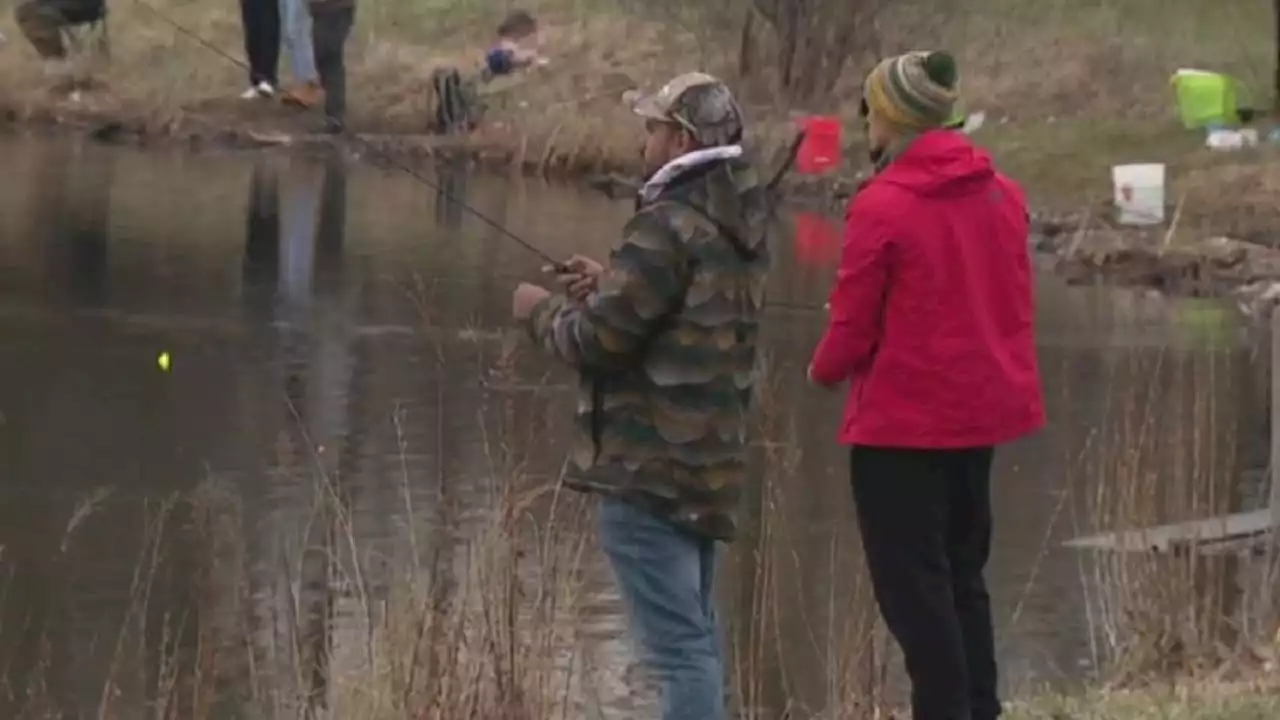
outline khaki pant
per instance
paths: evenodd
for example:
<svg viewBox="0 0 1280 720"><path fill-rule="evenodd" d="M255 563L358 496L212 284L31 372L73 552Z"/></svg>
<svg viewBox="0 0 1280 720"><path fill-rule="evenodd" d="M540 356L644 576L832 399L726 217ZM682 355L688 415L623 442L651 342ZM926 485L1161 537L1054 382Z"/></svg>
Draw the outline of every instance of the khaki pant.
<svg viewBox="0 0 1280 720"><path fill-rule="evenodd" d="M106 16L104 6L100 1L90 0L28 0L18 6L15 12L16 21L23 34L41 56L47 59L61 59L67 57L63 31L68 28L100 21Z"/></svg>

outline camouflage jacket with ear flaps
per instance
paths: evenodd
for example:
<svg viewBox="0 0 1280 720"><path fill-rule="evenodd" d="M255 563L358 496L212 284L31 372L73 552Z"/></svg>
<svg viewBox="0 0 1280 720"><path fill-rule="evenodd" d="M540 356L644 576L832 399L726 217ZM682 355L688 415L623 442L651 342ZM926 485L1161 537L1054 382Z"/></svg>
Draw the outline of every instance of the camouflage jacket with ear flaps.
<svg viewBox="0 0 1280 720"><path fill-rule="evenodd" d="M568 484L576 489L624 499L642 505L683 528L703 536L729 541L736 534L735 512L747 478L748 412L752 397L759 322L770 258L765 236L769 219L765 190L748 162L736 157L693 167L670 180L652 200L644 201L624 228L596 292L581 306L558 294L536 306L527 327L535 342L576 369L581 377L574 449Z"/></svg>

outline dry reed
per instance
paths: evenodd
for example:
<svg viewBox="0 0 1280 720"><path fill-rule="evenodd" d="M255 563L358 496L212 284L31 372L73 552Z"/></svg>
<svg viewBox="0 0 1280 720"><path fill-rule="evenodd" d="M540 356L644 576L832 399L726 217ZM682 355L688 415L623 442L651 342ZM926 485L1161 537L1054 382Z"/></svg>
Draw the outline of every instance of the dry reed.
<svg viewBox="0 0 1280 720"><path fill-rule="evenodd" d="M263 480L298 494L278 501L267 545L258 534L245 487L213 472L194 490L148 505L126 612L107 652L91 698L67 691L60 678L70 671L48 654L10 690L11 718L43 718L72 714L95 717L200 720L219 717L453 720L458 718L532 720L605 716L599 663L589 644L586 612L602 591L594 573L588 502L532 475L512 433L523 422L509 394L494 393L500 428L481 427L486 447L476 477L413 473L399 411L391 413L401 469L389 479L400 506L371 535L398 527L391 542L373 543L359 489L343 475L342 448L321 451L303 429L280 437L275 468ZM888 683L890 645L878 630L865 573L848 528L819 536L805 532L809 498L794 489L801 462L801 425L788 404L786 370L766 356L761 362L759 480L748 503L746 531L723 577L732 692L744 718L878 718L901 701ZM1237 353L1167 350L1123 356L1108 367L1116 401L1081 450L1068 501L1081 531L1135 528L1227 511L1240 465L1232 444L1252 416L1227 412L1252 395ZM1100 682L1142 687L1220 668L1244 645L1258 652L1269 628L1240 622L1253 611L1232 599L1224 581L1244 570L1209 558L1128 556L1082 558L1080 579L1092 623ZM1252 686L1248 697L1229 701L1209 690L1124 692L1014 703L1013 718L1089 717L1140 718L1154 706L1170 711L1165 717L1243 718L1276 702L1272 686ZM59 554L74 552L78 531L120 500L102 491L73 511ZM485 373L509 381L519 372L519 359L502 355ZM48 647L58 628L35 628ZM1172 377L1173 392L1161 392L1155 377ZM1191 707L1217 708L1217 714L1191 714ZM806 573L825 577L822 583L802 582ZM824 594L805 596L812 584Z"/></svg>

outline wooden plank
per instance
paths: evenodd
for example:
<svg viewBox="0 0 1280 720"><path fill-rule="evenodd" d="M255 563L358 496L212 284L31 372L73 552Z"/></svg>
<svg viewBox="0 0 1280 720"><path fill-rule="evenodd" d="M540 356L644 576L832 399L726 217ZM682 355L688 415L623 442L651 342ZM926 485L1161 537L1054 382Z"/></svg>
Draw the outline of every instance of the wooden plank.
<svg viewBox="0 0 1280 720"><path fill-rule="evenodd" d="M1238 539L1215 541L1194 547L1194 551L1201 556L1240 556L1244 555L1263 556L1266 552L1272 533L1263 533Z"/></svg>
<svg viewBox="0 0 1280 720"><path fill-rule="evenodd" d="M1267 509L1212 518L1157 526L1139 530L1103 533L1066 541L1064 545L1071 548L1102 550L1117 552L1169 552L1182 548L1217 544L1266 536L1273 528L1271 509Z"/></svg>

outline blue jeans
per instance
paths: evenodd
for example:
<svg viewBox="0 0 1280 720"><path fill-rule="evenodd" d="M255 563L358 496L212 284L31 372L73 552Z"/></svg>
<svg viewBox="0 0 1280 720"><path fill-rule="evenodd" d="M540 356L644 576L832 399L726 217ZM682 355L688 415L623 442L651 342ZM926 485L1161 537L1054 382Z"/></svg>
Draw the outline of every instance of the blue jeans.
<svg viewBox="0 0 1280 720"><path fill-rule="evenodd" d="M283 188L280 212L280 272L278 281L286 306L293 308L304 306L310 299L312 287L317 226L320 202L320 185L307 178L295 177Z"/></svg>
<svg viewBox="0 0 1280 720"><path fill-rule="evenodd" d="M312 40L311 17L306 0L278 0L282 29L282 38L288 54L292 78L297 83L318 82L318 77Z"/></svg>
<svg viewBox="0 0 1280 720"><path fill-rule="evenodd" d="M644 658L660 685L662 693L663 720L726 720L723 665L713 597L716 550L715 541L688 533L640 507L612 498L603 500L600 509L601 542L613 568Z"/></svg>

